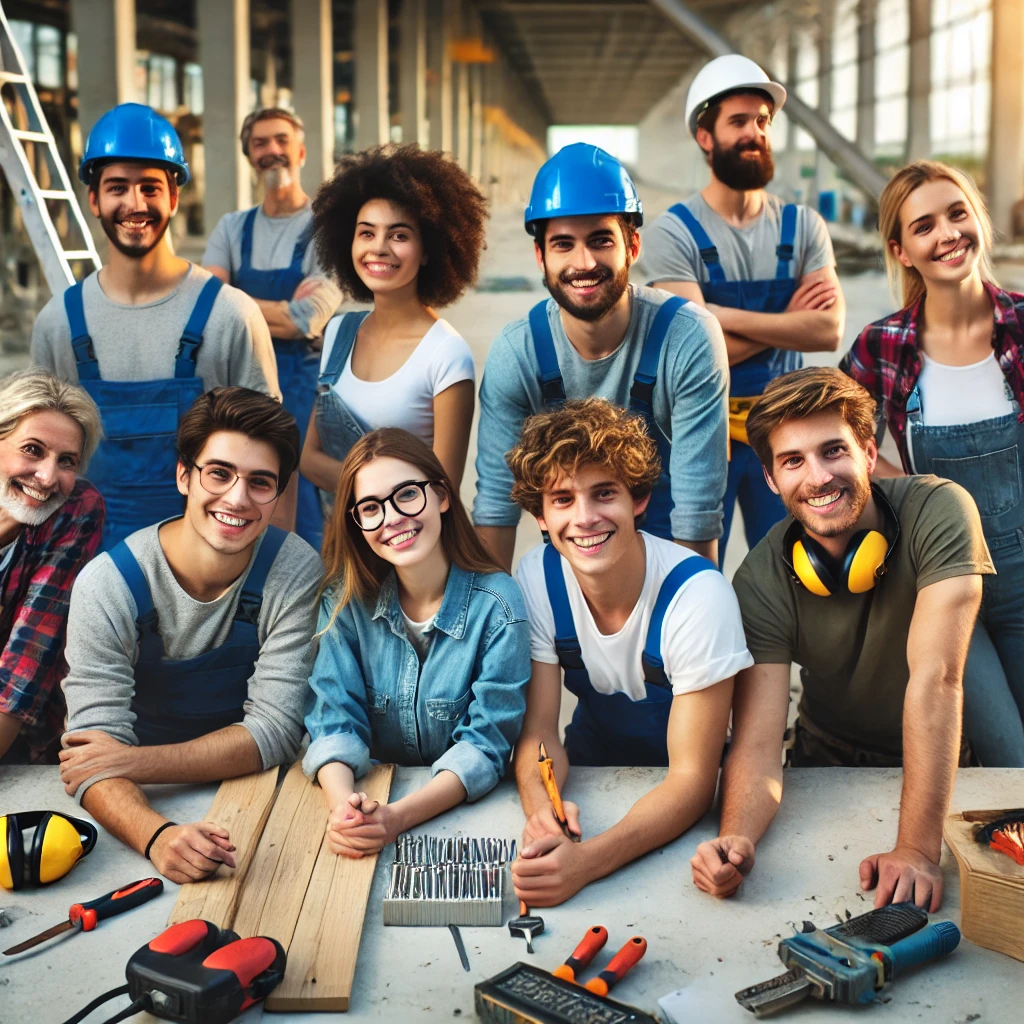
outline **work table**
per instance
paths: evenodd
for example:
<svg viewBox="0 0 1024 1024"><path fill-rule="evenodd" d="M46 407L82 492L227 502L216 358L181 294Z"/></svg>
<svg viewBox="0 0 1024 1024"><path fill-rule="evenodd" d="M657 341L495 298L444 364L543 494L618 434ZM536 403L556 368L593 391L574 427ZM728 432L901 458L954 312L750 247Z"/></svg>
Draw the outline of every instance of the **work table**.
<svg viewBox="0 0 1024 1024"><path fill-rule="evenodd" d="M698 843L717 834L717 816L709 815L680 839L584 890L562 907L534 910L545 919L546 932L534 940L536 955L528 957L523 939L510 937L507 928L462 928L472 971L464 972L447 928L383 927L380 908L394 847L384 850L377 865L363 930L349 1014L265 1014L270 1024L335 1019L354 1022L474 1020L473 986L520 960L548 970L565 960L590 925L605 924L610 938L586 976L596 973L631 935L643 934L649 942L647 956L613 992L615 999L658 1015L658 998L686 987L690 1021L752 1022L732 997L735 991L783 972L776 944L805 918L826 927L848 911L855 916L871 908L874 894L859 891L858 864L865 855L889 850L895 840L902 775L898 769L792 769L786 772L783 807L758 851L756 866L736 899L717 901L693 887L688 861ZM163 930L179 889L165 880L165 894L140 908L99 925L95 932L58 940L0 963L0 1020L6 1024L58 1024L102 991L124 983L124 966L133 951ZM964 941L951 956L901 979L873 1006L852 1010L810 1002L777 1018L799 1022L936 1021L958 1024L1016 1019L1024 996L1024 964ZM92 898L156 872L142 857L102 831L95 850L65 878L42 889L0 894L0 904L14 921L0 932L0 948L6 948L65 918L70 904ZM563 796L579 803L585 836L607 828L664 775L659 769L574 769ZM418 828L417 833L520 838L523 817L513 783L507 780L488 796ZM52 808L88 818L63 790L56 767L0 767L0 813ZM1024 770L960 769L951 808L1019 807L1024 791ZM155 808L176 822L202 821L217 789L213 787L146 787ZM933 919L959 920L959 881L954 860L943 847L945 894L942 910ZM429 769L398 769L391 795L392 801L427 782ZM87 1018L87 1024L102 1021L127 1002L123 997ZM514 898L507 897L505 921L517 913ZM254 1009L242 1019L249 1024L262 1012ZM149 1022L156 1019L142 1013L130 1021Z"/></svg>

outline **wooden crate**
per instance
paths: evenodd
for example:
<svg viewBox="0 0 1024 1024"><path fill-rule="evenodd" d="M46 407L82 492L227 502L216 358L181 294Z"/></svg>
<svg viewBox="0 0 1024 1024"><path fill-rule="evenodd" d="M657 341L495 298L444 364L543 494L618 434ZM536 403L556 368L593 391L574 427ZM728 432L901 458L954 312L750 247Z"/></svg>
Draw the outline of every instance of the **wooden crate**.
<svg viewBox="0 0 1024 1024"><path fill-rule="evenodd" d="M944 824L943 835L958 864L961 887L961 931L965 937L976 944L1024 961L1024 868L1005 855L975 840L974 835L979 823L987 822L1006 814L1008 810L965 811L948 814Z"/></svg>

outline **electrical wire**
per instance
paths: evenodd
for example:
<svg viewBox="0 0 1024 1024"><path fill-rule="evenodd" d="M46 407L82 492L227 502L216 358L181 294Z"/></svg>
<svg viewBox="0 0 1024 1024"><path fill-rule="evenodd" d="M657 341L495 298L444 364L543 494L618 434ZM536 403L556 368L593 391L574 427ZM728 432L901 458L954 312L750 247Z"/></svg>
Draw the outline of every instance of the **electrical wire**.
<svg viewBox="0 0 1024 1024"><path fill-rule="evenodd" d="M121 995L128 994L130 987L126 984L111 990L97 997L67 1020L62 1024L77 1024L90 1014L97 1008L104 1003Z"/></svg>
<svg viewBox="0 0 1024 1024"><path fill-rule="evenodd" d="M149 993L144 993L126 1008L106 1020L103 1024L115 1024L144 1010L148 1010L152 1008L152 1001Z"/></svg>

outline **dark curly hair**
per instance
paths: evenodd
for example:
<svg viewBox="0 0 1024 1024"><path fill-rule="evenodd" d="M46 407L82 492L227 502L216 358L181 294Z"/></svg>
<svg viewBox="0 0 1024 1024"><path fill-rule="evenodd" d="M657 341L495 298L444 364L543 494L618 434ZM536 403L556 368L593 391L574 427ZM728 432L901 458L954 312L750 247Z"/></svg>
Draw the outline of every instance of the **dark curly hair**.
<svg viewBox="0 0 1024 1024"><path fill-rule="evenodd" d="M464 170L439 151L424 151L415 143L398 146L386 145L343 157L333 178L322 184L313 203L313 232L320 265L333 271L341 288L359 302L373 302L373 295L357 274L350 254L359 212L364 204L374 199L389 200L413 216L418 224L428 262L418 272L417 293L423 304L442 307L452 304L476 280L480 256L484 245L487 200Z"/></svg>

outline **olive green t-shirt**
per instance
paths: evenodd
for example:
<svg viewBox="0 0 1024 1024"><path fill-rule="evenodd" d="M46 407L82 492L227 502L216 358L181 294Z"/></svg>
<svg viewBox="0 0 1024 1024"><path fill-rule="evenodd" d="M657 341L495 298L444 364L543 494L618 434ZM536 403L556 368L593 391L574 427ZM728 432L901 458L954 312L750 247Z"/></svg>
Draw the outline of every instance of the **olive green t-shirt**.
<svg viewBox="0 0 1024 1024"><path fill-rule="evenodd" d="M900 535L883 576L872 590L860 595L838 594L825 598L814 595L793 579L782 558L784 534L793 520L789 517L777 524L747 556L733 582L740 604L748 647L756 664L797 663L803 667L804 690L798 713L826 733L851 744L868 746L898 757L902 756L902 709L908 680L907 641L918 589L954 576L995 573L975 503L966 490L953 482L926 475L879 480L876 484L890 501L900 522Z"/></svg>

